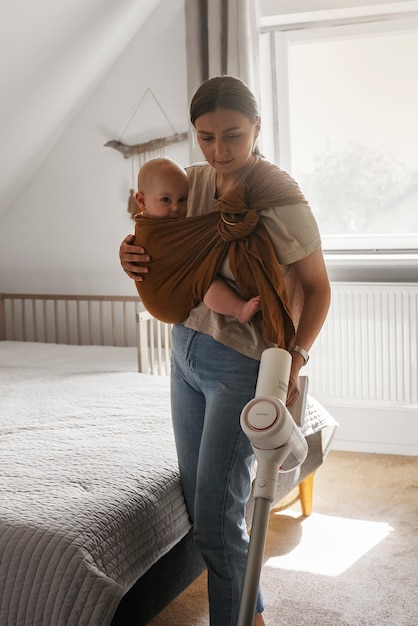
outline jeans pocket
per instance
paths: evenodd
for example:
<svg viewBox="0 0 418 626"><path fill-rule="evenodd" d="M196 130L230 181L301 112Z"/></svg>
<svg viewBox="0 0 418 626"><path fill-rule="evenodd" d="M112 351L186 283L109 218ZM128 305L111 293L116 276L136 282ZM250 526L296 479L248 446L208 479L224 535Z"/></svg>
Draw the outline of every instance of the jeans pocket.
<svg viewBox="0 0 418 626"><path fill-rule="evenodd" d="M191 372L195 372L195 362L196 364L195 354L196 344L199 333L180 324L174 324L172 332L172 367L177 370L179 369L179 363L184 363Z"/></svg>

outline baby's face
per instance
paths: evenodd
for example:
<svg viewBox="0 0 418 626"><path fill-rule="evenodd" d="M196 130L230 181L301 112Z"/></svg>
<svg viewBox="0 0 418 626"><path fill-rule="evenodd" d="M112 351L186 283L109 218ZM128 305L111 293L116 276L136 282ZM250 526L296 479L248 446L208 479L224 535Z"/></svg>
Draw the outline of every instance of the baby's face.
<svg viewBox="0 0 418 626"><path fill-rule="evenodd" d="M143 201L144 205L143 213L151 217L168 218L172 218L185 217L187 212L188 183L187 179L179 175L175 172L168 172L156 178L153 189L147 191L144 195Z"/></svg>

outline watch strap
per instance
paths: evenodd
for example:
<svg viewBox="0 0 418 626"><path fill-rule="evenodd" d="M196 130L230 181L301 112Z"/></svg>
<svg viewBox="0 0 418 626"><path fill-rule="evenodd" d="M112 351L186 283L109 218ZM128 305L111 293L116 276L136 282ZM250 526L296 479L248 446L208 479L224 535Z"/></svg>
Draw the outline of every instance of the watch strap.
<svg viewBox="0 0 418 626"><path fill-rule="evenodd" d="M304 365L306 365L308 363L309 359L309 355L307 351L305 349L298 345L293 345L290 349L289 351L291 352L295 352L300 353L304 360Z"/></svg>

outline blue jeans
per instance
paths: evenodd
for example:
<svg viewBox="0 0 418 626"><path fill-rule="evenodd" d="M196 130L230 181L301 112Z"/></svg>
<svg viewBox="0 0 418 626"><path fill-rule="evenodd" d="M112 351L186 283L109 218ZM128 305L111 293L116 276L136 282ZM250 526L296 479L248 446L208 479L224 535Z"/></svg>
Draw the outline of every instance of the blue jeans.
<svg viewBox="0 0 418 626"><path fill-rule="evenodd" d="M208 568L208 586L211 626L236 626L242 585L249 541L245 521L245 509L251 488L251 473L254 457L250 443L240 428L240 412L247 402L254 397L259 362L243 355L219 343L209 336L175 324L172 335L171 396L173 424L182 484L189 513L194 525L194 538ZM259 589L256 613L263 612L263 600Z"/></svg>

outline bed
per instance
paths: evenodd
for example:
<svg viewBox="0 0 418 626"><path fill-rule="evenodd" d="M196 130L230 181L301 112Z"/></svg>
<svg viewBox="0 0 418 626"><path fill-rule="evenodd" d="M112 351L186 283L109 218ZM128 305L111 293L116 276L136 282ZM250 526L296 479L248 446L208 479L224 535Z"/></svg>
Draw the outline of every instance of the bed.
<svg viewBox="0 0 418 626"><path fill-rule="evenodd" d="M146 624L205 569L193 543L190 524L182 494L171 427L169 403L169 329L146 315L137 297L81 296L2 294L0 301L0 622L9 626L125 626ZM300 484L306 515L311 503L313 474L324 460L337 423L313 398L309 398L307 416L302 426L309 444L309 456L301 468L283 476L276 499L280 500Z"/></svg>

